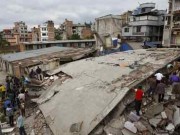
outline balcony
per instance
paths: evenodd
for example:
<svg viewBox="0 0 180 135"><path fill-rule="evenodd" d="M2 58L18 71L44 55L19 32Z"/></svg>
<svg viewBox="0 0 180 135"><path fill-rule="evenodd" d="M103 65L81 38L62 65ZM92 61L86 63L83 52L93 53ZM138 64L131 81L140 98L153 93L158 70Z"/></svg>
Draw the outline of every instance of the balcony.
<svg viewBox="0 0 180 135"><path fill-rule="evenodd" d="M133 32L132 35L135 36L145 36L145 32Z"/></svg>
<svg viewBox="0 0 180 135"><path fill-rule="evenodd" d="M153 26L159 26L164 24L164 22L155 21L151 20L143 20L141 21L133 21L129 23L129 25L134 26L150 26L148 25Z"/></svg>

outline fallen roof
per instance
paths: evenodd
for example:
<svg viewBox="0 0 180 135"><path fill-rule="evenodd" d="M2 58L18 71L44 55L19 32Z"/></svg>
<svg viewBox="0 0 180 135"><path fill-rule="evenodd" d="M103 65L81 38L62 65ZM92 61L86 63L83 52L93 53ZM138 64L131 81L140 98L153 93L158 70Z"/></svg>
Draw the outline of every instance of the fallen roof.
<svg viewBox="0 0 180 135"><path fill-rule="evenodd" d="M26 67L36 65L41 63L55 60L59 59L61 61L73 61L79 59L80 59L87 56L95 51L94 49L75 48L57 47L48 47L50 48L41 49L30 51L23 52L10 54L6 55L2 55L2 59L9 62L13 63L15 65L21 65L21 67Z"/></svg>
<svg viewBox="0 0 180 135"><path fill-rule="evenodd" d="M47 48L39 49L34 50L21 52L8 54L4 55L1 56L3 60L9 61L10 62L24 59L28 58L35 57L45 54L48 54L56 52L68 50L72 49L73 48L63 47L51 47Z"/></svg>
<svg viewBox="0 0 180 135"><path fill-rule="evenodd" d="M180 49L164 49L152 50L154 51L139 49L141 50L137 50L125 52L120 52L100 57L86 59L70 63L66 65L62 66L58 69L51 72L51 74L55 74L61 71L73 77L62 84L57 82L53 85L45 92L41 96L38 101L41 110L44 116L52 131L56 135L71 135L70 129L74 124L78 123L82 123L80 134L85 135L89 134L116 106L116 105L122 101L126 94L130 92L129 90L158 70L165 66L167 64L180 57ZM130 65L134 64L138 67L131 67Z"/></svg>

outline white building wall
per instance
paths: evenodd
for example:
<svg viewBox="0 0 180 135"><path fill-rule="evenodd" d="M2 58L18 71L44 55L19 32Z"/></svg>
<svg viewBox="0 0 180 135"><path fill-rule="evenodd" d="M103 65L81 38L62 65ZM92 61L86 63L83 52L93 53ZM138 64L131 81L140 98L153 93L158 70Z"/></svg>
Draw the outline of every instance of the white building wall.
<svg viewBox="0 0 180 135"><path fill-rule="evenodd" d="M132 36L133 28L131 27L123 27L122 30L122 36L124 37L128 37ZM125 32L125 28L129 28L129 32Z"/></svg>

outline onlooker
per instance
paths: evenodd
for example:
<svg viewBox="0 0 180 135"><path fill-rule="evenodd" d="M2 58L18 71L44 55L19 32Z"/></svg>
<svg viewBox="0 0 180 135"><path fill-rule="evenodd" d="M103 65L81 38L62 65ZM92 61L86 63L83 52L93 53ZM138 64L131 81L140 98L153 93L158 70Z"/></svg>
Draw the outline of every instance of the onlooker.
<svg viewBox="0 0 180 135"><path fill-rule="evenodd" d="M4 114L6 117L6 109L8 106L9 103L11 106L11 101L8 97L4 102L3 108L4 110Z"/></svg>
<svg viewBox="0 0 180 135"><path fill-rule="evenodd" d="M22 116L25 117L25 104L23 100L21 98L20 103L20 108Z"/></svg>
<svg viewBox="0 0 180 135"><path fill-rule="evenodd" d="M6 87L5 86L0 84L0 90L2 94L2 102L5 98L6 90Z"/></svg>
<svg viewBox="0 0 180 135"><path fill-rule="evenodd" d="M142 86L139 86L138 89L135 90L136 94L135 92L135 107L136 113L139 117L140 114L140 111L142 102L142 98L144 94L143 89L142 91Z"/></svg>
<svg viewBox="0 0 180 135"><path fill-rule="evenodd" d="M20 100L25 101L25 95L23 91L21 89L21 92L18 96L19 100L22 101Z"/></svg>
<svg viewBox="0 0 180 135"><path fill-rule="evenodd" d="M40 67L38 66L36 70L37 78L40 80L42 80L42 71Z"/></svg>
<svg viewBox="0 0 180 135"><path fill-rule="evenodd" d="M33 69L32 69L29 75L30 78L35 78L36 74Z"/></svg>
<svg viewBox="0 0 180 135"><path fill-rule="evenodd" d="M18 112L17 126L19 129L19 131L20 135L26 135L26 132L24 126L24 119L20 112Z"/></svg>
<svg viewBox="0 0 180 135"><path fill-rule="evenodd" d="M160 83L163 78L164 77L162 73L156 73L155 75L157 83L157 84Z"/></svg>
<svg viewBox="0 0 180 135"><path fill-rule="evenodd" d="M174 71L173 75L170 76L170 80L171 84L175 83L179 83L180 81L180 77L176 75L178 74L175 72Z"/></svg>
<svg viewBox="0 0 180 135"><path fill-rule="evenodd" d="M165 86L163 79L161 82L157 84L156 90L155 90L158 95L158 101L159 103L164 101L164 97L166 85Z"/></svg>
<svg viewBox="0 0 180 135"><path fill-rule="evenodd" d="M9 119L9 123L12 128L14 125L14 118L13 109L10 104L8 104L6 109L6 113Z"/></svg>
<svg viewBox="0 0 180 135"><path fill-rule="evenodd" d="M156 79L154 77L150 77L152 78L149 78L148 83L149 84L148 95L149 96L152 94L153 97L156 87Z"/></svg>

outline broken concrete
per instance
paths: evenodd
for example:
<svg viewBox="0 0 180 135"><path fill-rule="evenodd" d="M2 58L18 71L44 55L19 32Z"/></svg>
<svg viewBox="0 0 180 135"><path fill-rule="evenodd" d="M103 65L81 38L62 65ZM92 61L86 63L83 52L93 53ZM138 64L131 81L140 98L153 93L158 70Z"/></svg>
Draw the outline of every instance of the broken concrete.
<svg viewBox="0 0 180 135"><path fill-rule="evenodd" d="M176 127L179 123L180 125L180 109L177 107L175 107L176 111L174 113L173 122Z"/></svg>
<svg viewBox="0 0 180 135"><path fill-rule="evenodd" d="M106 135L111 135L109 134L116 135L122 135L122 133L120 129L118 129L108 126L107 125L104 129L104 133L105 131Z"/></svg>
<svg viewBox="0 0 180 135"><path fill-rule="evenodd" d="M137 122L140 118L140 116L138 116L133 112L131 112L128 117L132 122Z"/></svg>
<svg viewBox="0 0 180 135"><path fill-rule="evenodd" d="M169 125L168 123L168 127L167 125L166 130L171 131L171 132L174 131L175 127L171 122Z"/></svg>
<svg viewBox="0 0 180 135"><path fill-rule="evenodd" d="M147 110L145 114L145 117L150 118L152 118L156 115L160 113L164 110L163 104L157 104L153 105L147 108Z"/></svg>
<svg viewBox="0 0 180 135"><path fill-rule="evenodd" d="M157 118L153 118L149 120L149 123L154 127L158 127L156 126L160 123L161 119Z"/></svg>
<svg viewBox="0 0 180 135"><path fill-rule="evenodd" d="M124 127L133 133L137 133L137 129L134 124L135 123L131 123L130 121L126 121L128 122L125 122Z"/></svg>
<svg viewBox="0 0 180 135"><path fill-rule="evenodd" d="M121 131L123 135L137 135L133 133L126 129L124 129Z"/></svg>
<svg viewBox="0 0 180 135"><path fill-rule="evenodd" d="M165 111L164 111L160 113L162 114L161 115L163 119L167 119L167 116Z"/></svg>
<svg viewBox="0 0 180 135"><path fill-rule="evenodd" d="M139 132L143 132L148 130L147 129L141 122L134 122L135 127L137 128Z"/></svg>

